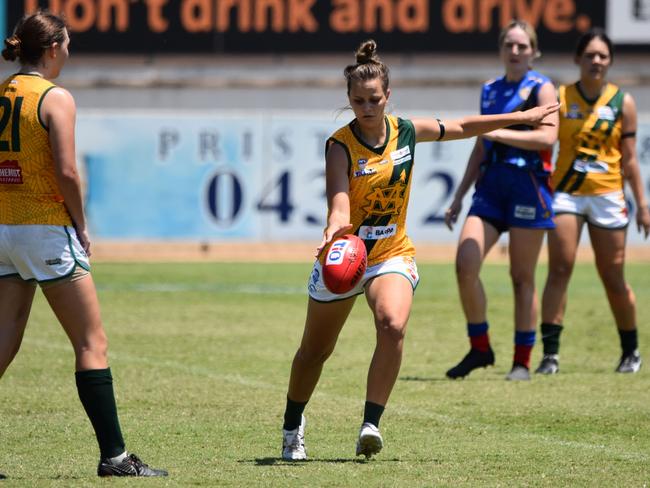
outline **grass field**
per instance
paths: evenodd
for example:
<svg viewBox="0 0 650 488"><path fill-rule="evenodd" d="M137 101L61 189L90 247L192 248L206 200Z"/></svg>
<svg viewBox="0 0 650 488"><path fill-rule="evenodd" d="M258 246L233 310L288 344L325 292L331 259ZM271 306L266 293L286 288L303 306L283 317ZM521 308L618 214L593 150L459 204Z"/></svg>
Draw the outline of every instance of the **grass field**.
<svg viewBox="0 0 650 488"><path fill-rule="evenodd" d="M122 425L128 447L154 466L170 469L168 480L113 480L116 486L366 486L397 487L426 486L531 486L638 487L650 485L650 365L634 376L613 373L620 351L616 331L593 265L579 264L572 282L562 350L561 373L554 377L534 377L530 383L505 382L512 356L512 294L506 266L494 264L484 268L496 367L477 371L464 381L446 381L443 372L461 358L468 348L451 265L420 265L421 282L415 297L401 374L381 424L386 446L379 456L369 462L354 458L354 446L362 414L366 373L374 343L374 331L365 301L360 298L306 412L308 463L289 464L280 460L280 430L290 363L301 336L306 299L304 285L311 266L307 264L98 264L93 267L110 341L110 355ZM72 350L39 292L20 353L0 383L0 472L8 475L5 486L91 486L101 483L94 475L98 456L95 441L74 387ZM650 264L628 264L627 275L638 297L641 349L650 361L648 325L650 321ZM538 364L542 349L533 352L533 364ZM539 281L545 276L545 268L539 268Z"/></svg>

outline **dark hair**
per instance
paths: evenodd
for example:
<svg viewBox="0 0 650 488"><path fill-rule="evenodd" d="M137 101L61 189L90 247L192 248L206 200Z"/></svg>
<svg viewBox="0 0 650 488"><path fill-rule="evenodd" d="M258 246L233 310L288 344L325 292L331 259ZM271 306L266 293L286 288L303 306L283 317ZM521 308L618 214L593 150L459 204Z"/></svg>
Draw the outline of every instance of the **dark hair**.
<svg viewBox="0 0 650 488"><path fill-rule="evenodd" d="M46 49L50 47L54 42L63 43L66 36L66 26L64 21L59 17L44 11L38 11L32 14L24 16L17 24L12 35L4 41L5 45L2 55L5 60L13 61L19 58L21 63L26 64L37 64L43 55Z"/></svg>
<svg viewBox="0 0 650 488"><path fill-rule="evenodd" d="M525 21L516 19L512 19L500 32L498 42L499 49L503 46L507 33L514 28L519 28L525 32L529 38L530 44L536 58L541 56L538 45L538 38L535 30L532 25Z"/></svg>
<svg viewBox="0 0 650 488"><path fill-rule="evenodd" d="M351 85L353 81L365 81L380 78L382 83L382 88L385 94L389 86L389 70L376 53L377 45L375 41L371 39L361 43L355 54L356 60L356 64L350 65L344 69L344 73L347 83L347 93L350 94Z"/></svg>
<svg viewBox="0 0 650 488"><path fill-rule="evenodd" d="M613 45L611 40L603 29L599 27L594 27L581 36L576 45L575 54L576 58L582 57L587 46L592 40L597 38L603 41L607 46L609 51L610 59L613 63L614 57Z"/></svg>

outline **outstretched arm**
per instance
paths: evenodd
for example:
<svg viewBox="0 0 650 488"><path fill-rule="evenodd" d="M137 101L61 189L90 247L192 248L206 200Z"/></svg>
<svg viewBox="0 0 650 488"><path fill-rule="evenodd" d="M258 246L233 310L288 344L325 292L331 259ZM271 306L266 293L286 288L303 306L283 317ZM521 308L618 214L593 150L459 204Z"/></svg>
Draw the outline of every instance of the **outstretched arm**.
<svg viewBox="0 0 650 488"><path fill-rule="evenodd" d="M531 131L523 131L504 128L495 130L484 135L486 139L496 142L527 150L550 150L557 139L558 134L559 118L558 113L553 113L548 116L545 121L548 124L540 125ZM554 86L549 82L540 87L538 98L538 102L540 106L552 104L557 101L557 97Z"/></svg>
<svg viewBox="0 0 650 488"><path fill-rule="evenodd" d="M441 140L452 140L469 138L511 125L522 124L536 127L542 125L552 125L553 123L546 120L551 114L557 113L560 104L555 102L547 105L537 107L524 111L501 114L467 116L459 119L438 121L437 119L425 119L417 118L412 120L416 131L416 142L423 142ZM442 131L441 126L444 126L444 135Z"/></svg>

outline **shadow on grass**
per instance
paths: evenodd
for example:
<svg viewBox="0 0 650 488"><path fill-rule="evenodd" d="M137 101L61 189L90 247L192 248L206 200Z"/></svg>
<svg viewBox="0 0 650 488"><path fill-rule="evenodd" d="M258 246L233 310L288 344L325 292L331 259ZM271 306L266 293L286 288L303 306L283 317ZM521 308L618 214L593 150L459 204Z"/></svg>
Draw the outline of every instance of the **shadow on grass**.
<svg viewBox="0 0 650 488"><path fill-rule="evenodd" d="M428 377L420 376L404 376L399 378L400 381L423 382L448 382L451 380L443 376Z"/></svg>
<svg viewBox="0 0 650 488"><path fill-rule="evenodd" d="M8 476L0 472L0 480L8 480L7 483L18 481L35 480L33 479L42 480L58 481L75 480L83 480L89 478L86 476L66 476L62 475L44 476L13 476L15 475Z"/></svg>
<svg viewBox="0 0 650 488"><path fill-rule="evenodd" d="M468 377L463 378L451 379L444 376L437 377L413 376L405 376L397 378L401 381L420 382L446 382L450 384L460 384L464 381L470 381ZM477 375L471 379L477 379L483 381L504 381L505 371L502 375L499 371L499 373L490 375L485 375L481 376Z"/></svg>
<svg viewBox="0 0 650 488"><path fill-rule="evenodd" d="M348 463L353 464L366 464L375 463L398 462L403 462L399 459L374 459L370 460L346 458L324 458L310 459L303 461L287 461L281 458L275 457L268 457L264 458L256 458L252 461L247 459L240 460L237 462L247 464L252 462L257 466L272 466L276 465L281 466L294 466L298 467L302 465L317 463L332 464L344 464Z"/></svg>

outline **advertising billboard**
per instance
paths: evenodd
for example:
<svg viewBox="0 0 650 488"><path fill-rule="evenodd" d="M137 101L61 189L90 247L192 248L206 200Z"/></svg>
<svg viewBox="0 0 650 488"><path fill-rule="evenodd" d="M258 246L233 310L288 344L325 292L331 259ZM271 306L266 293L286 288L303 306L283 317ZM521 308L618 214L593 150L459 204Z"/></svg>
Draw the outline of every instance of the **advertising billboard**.
<svg viewBox="0 0 650 488"><path fill-rule="evenodd" d="M499 30L513 18L526 20L536 27L545 52L565 52L571 50L579 34L594 25L603 26L605 22L606 0L13 0L7 3L7 25L11 27L22 14L44 7L64 15L74 35L74 49L78 52L101 53L249 53L348 52L361 41L370 37L377 40L385 52L415 53L438 52L481 52L494 50Z"/></svg>
<svg viewBox="0 0 650 488"><path fill-rule="evenodd" d="M87 212L92 234L100 239L235 241L318 241L324 228L326 213L324 151L326 138L351 118L352 113L312 112L178 112L80 111L77 132L77 150L85 171ZM443 216L462 178L475 140L459 140L440 143L424 143L416 145L411 197L407 222L410 236L418 242L452 243L457 241L460 224L451 233L444 224ZM638 129L639 162L646 191L650 191L650 121L644 119ZM632 243L644 242L632 224L627 240ZM471 190L464 201L464 213L469 207ZM438 116L453 118L461 114L446 113ZM628 198L633 219L634 201ZM409 115L432 116L426 113Z"/></svg>

